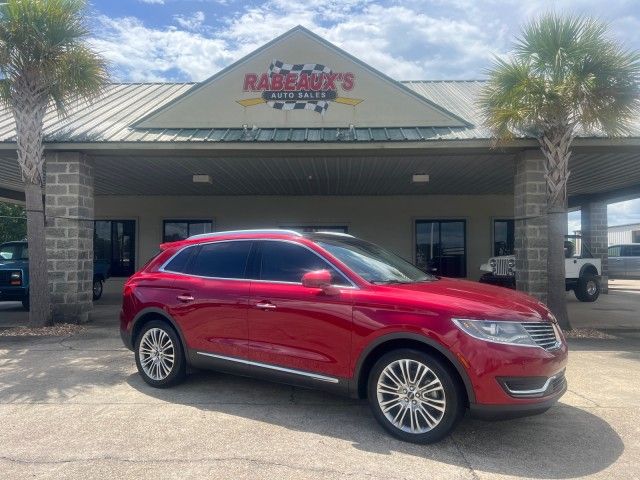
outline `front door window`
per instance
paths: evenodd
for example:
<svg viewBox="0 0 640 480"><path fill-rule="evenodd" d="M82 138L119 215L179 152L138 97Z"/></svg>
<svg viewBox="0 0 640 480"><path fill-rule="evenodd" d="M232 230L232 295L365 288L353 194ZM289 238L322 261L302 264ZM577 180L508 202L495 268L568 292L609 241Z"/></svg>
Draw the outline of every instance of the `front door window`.
<svg viewBox="0 0 640 480"><path fill-rule="evenodd" d="M462 220L417 220L416 225L416 266L426 272L447 277L466 277L466 222Z"/></svg>

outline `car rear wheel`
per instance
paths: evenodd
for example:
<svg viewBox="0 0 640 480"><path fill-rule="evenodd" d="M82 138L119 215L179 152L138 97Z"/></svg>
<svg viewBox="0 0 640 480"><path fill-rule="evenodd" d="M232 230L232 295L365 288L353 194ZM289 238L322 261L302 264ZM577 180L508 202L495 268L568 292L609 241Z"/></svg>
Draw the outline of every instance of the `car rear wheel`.
<svg viewBox="0 0 640 480"><path fill-rule="evenodd" d="M451 431L462 415L463 407L462 395L459 387L449 370L440 360L424 352L411 349L399 349L383 355L371 369L368 386L368 397L374 415L380 424L392 435L405 441L424 444L439 441Z"/></svg>
<svg viewBox="0 0 640 480"><path fill-rule="evenodd" d="M601 289L600 284L596 277L592 274L587 273L581 276L578 280L577 285L574 291L576 297L579 301L586 302L594 302L599 297Z"/></svg>
<svg viewBox="0 0 640 480"><path fill-rule="evenodd" d="M145 325L137 338L135 348L135 359L138 370L144 381L155 388L165 388L176 384L182 381L186 374L186 364L180 340L173 328L163 321L153 320Z"/></svg>
<svg viewBox="0 0 640 480"><path fill-rule="evenodd" d="M103 291L103 281L100 279L94 279L93 284L92 292L92 296L94 301L100 299L102 295Z"/></svg>

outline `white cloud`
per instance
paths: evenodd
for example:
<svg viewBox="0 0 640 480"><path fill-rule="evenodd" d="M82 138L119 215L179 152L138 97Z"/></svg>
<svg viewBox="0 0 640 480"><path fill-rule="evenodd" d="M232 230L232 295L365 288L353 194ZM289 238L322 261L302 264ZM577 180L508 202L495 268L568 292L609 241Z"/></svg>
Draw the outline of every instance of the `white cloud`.
<svg viewBox="0 0 640 480"><path fill-rule="evenodd" d="M123 79L160 78L202 80L232 61L238 59L296 25L301 24L396 79L432 79L479 78L494 55L505 55L520 25L533 15L563 6L552 0L483 0L415 0L411 2L391 0L385 5L368 0L326 0L322 2L309 2L305 0L268 0L262 4L252 5L239 2L209 17L206 26L204 11L174 16L174 26L151 27L134 18L100 18L96 43L105 49ZM611 20L614 31L632 45L640 46L640 21L629 0L611 0L604 4L598 0L575 0L564 7L572 11L591 13ZM186 54L177 59L176 50L186 47ZM141 45L140 38L147 42L154 41L155 45ZM205 56L201 59L193 55L199 51ZM210 2L224 3L228 0L206 0ZM139 38L131 34L129 27L134 29ZM163 0L140 0L154 3ZM151 73L144 73L152 65ZM145 69L136 67L139 62Z"/></svg>
<svg viewBox="0 0 640 480"><path fill-rule="evenodd" d="M115 70L114 75L118 81L157 81L183 79L202 80L232 62L236 57L234 53L229 51L225 41L220 39L206 37L199 33L186 31L171 27L156 29L147 27L138 19L131 17L113 19L105 16L99 16L97 20L100 26L101 36L92 40L94 47L106 57Z"/></svg>
<svg viewBox="0 0 640 480"><path fill-rule="evenodd" d="M608 223L610 226L615 225L621 225L633 223L640 223L640 199L636 199L627 201L615 203L608 205Z"/></svg>
<svg viewBox="0 0 640 480"><path fill-rule="evenodd" d="M205 14L201 11L197 11L190 16L184 15L174 15L174 18L178 25L188 30L196 31L200 30L202 26L205 19Z"/></svg>
<svg viewBox="0 0 640 480"><path fill-rule="evenodd" d="M138 0L139 2L147 4L153 4L164 5L164 0Z"/></svg>

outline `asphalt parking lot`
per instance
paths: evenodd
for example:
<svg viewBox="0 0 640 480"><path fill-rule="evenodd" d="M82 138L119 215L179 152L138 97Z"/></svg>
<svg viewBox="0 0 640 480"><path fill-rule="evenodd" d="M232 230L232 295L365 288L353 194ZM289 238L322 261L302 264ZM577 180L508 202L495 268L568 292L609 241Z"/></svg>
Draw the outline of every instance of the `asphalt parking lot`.
<svg viewBox="0 0 640 480"><path fill-rule="evenodd" d="M640 282L614 282L611 294L590 305L571 300L569 307L574 325L600 329L606 338L572 340L568 373L569 390L558 405L542 416L495 423L464 419L451 437L436 445L420 446L399 442L386 435L372 418L366 403L308 390L208 372L195 372L180 386L167 390L153 390L137 376L132 354L122 346L117 332L118 287L113 285L96 305L94 320L83 332L71 337L0 337L0 478L204 478L297 479L314 478L397 479L401 478L470 479L523 477L532 478L640 478ZM0 304L0 328L25 321L18 304Z"/></svg>

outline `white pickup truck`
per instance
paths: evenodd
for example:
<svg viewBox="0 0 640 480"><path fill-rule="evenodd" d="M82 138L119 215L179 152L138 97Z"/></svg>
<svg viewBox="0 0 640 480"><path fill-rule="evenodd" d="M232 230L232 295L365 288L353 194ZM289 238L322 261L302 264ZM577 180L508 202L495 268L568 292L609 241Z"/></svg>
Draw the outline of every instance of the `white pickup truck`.
<svg viewBox="0 0 640 480"><path fill-rule="evenodd" d="M580 254L576 254L576 243L581 243L578 236L565 236L565 277L566 291L573 290L577 299L584 302L593 302L599 297L600 291L601 260L592 256L587 247L583 243ZM480 271L484 272L479 282L492 284L515 289L515 255L509 255L490 257L487 263L481 264Z"/></svg>

